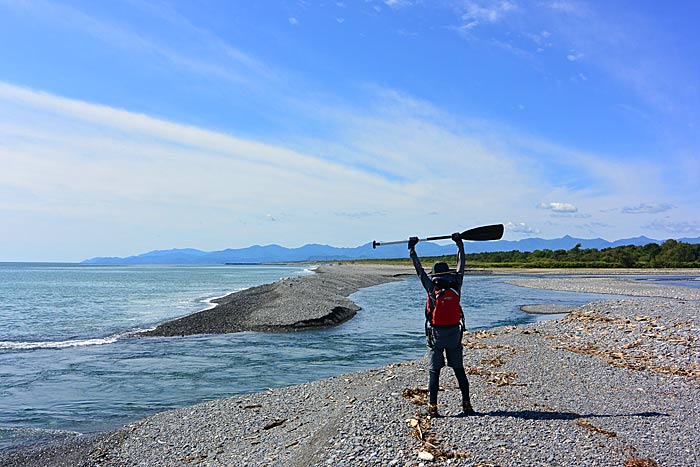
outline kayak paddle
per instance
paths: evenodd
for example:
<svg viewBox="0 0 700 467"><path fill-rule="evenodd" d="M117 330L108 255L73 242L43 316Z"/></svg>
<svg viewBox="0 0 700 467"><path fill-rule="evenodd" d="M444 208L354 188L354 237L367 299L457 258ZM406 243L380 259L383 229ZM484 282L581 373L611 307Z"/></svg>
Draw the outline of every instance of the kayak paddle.
<svg viewBox="0 0 700 467"><path fill-rule="evenodd" d="M504 224L491 225L478 227L467 230L461 233L460 236L462 240L475 241L480 241L497 240L502 238L504 231ZM373 248L380 246L405 243L408 243L409 240L399 240L401 241L381 242L373 241ZM427 241L451 239L451 235L431 237L423 239L419 239L419 241Z"/></svg>

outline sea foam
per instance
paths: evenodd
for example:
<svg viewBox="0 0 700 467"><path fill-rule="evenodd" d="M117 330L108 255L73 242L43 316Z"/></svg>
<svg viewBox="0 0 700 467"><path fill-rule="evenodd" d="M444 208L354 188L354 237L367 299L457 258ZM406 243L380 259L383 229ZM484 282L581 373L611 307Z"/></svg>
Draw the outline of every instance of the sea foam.
<svg viewBox="0 0 700 467"><path fill-rule="evenodd" d="M140 329L116 334L101 338L74 339L61 341L0 341L0 350L24 350L47 349L55 349L112 344L123 338L132 336L137 333L147 331L147 329Z"/></svg>

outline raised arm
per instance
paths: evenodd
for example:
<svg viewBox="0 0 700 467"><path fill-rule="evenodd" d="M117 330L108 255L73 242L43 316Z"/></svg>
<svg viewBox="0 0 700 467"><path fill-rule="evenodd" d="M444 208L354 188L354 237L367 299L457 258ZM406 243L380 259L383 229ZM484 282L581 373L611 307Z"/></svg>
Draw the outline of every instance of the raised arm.
<svg viewBox="0 0 700 467"><path fill-rule="evenodd" d="M429 277L425 272L423 268L419 258L415 250L415 246L418 241L418 237L411 237L409 240L408 247L413 264L417 274L419 277L423 286L428 293L432 287L432 282Z"/></svg>
<svg viewBox="0 0 700 467"><path fill-rule="evenodd" d="M457 244L458 249L457 260L457 278L460 290L462 286L465 266L465 257L463 241L461 237L460 233L453 233L452 236L453 241Z"/></svg>

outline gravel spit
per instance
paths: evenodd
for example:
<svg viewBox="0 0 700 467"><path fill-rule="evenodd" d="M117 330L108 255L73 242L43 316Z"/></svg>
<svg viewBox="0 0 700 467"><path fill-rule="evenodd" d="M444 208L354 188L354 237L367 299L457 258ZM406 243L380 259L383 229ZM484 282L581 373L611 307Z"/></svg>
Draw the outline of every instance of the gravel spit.
<svg viewBox="0 0 700 467"><path fill-rule="evenodd" d="M398 276L413 272L406 267L339 265L323 265L317 269L315 274L287 279L233 293L214 301L216 307L163 323L152 330L141 333L142 336L180 336L198 334L228 333L246 331L283 332L325 327L337 325L353 317L360 308L346 297L362 288L398 280Z"/></svg>

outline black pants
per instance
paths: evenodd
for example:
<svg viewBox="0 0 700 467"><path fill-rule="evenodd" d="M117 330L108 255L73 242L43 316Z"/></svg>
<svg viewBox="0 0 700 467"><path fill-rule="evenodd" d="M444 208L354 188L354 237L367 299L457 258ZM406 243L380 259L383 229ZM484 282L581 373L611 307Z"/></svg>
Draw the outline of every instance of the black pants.
<svg viewBox="0 0 700 467"><path fill-rule="evenodd" d="M429 371L429 383L428 387L429 393L429 403L434 405L437 404L437 400L439 385L440 369L438 369ZM452 368L457 379L460 390L462 394L462 401L469 401L470 398L469 393L469 385L465 370L462 366L461 368Z"/></svg>

